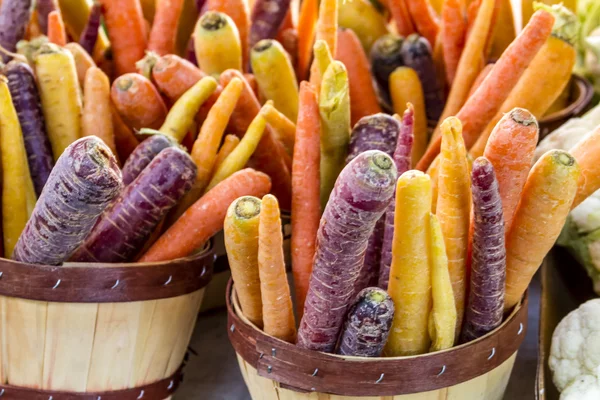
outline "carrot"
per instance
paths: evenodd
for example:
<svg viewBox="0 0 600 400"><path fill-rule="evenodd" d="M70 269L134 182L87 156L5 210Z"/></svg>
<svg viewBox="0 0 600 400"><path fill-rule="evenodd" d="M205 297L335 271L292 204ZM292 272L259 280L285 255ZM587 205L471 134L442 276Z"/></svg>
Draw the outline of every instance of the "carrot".
<svg viewBox="0 0 600 400"><path fill-rule="evenodd" d="M351 29L356 35L360 41L364 50L368 55L371 50L372 46L377 39L384 35L388 34L387 22L386 18L376 7L370 0L354 0L352 1L344 1L340 2L338 20L340 27Z"/></svg>
<svg viewBox="0 0 600 400"><path fill-rule="evenodd" d="M292 66L296 66L298 57L298 36L296 28L285 29L280 35L279 41L284 49L288 55L290 59Z"/></svg>
<svg viewBox="0 0 600 400"><path fill-rule="evenodd" d="M363 117L381 112L381 108L374 88L368 59L357 36L352 30L346 29L339 29L337 38L338 46L335 58L344 63L348 74L348 79L350 90L351 126Z"/></svg>
<svg viewBox="0 0 600 400"><path fill-rule="evenodd" d="M244 70L246 69L249 61L249 41L250 19L248 3L242 0L206 0L205 6L207 11L217 11L226 14L234 21L239 33L242 55L242 66Z"/></svg>
<svg viewBox="0 0 600 400"><path fill-rule="evenodd" d="M87 0L57 0L58 8L64 21L68 36L72 38L74 41L78 41L85 28L91 12L92 3ZM93 55L96 62L100 61L108 50L110 44L104 29L100 29L98 35ZM50 10L57 9L56 4L52 7L45 6L46 17Z"/></svg>
<svg viewBox="0 0 600 400"><path fill-rule="evenodd" d="M258 242L258 265L263 313L264 331L267 335L292 343L296 341L296 325L294 317L290 288L287 280L283 250L283 240L279 207L277 200L273 195L268 194L262 198L260 214Z"/></svg>
<svg viewBox="0 0 600 400"><path fill-rule="evenodd" d="M510 44L516 36L516 31L514 23L514 18L511 0L499 0L500 2L495 25L491 39L490 46L490 51L489 55L491 59L496 59L500 57L502 53Z"/></svg>
<svg viewBox="0 0 600 400"><path fill-rule="evenodd" d="M292 268L296 298L297 312L298 318L302 318L306 296L308 289L316 243L316 238L321 214L319 193L320 181L319 169L320 155L320 122L317 95L313 87L308 82L302 82L300 86L300 98L299 115L296 133L296 143L294 147L292 174L292 188L291 223L292 229L291 246Z"/></svg>
<svg viewBox="0 0 600 400"><path fill-rule="evenodd" d="M219 12L209 11L199 19L194 32L194 43L196 56L200 69L207 74L212 75L218 75L228 69L233 69L242 70L242 64L241 45L238 31L233 20L227 15ZM223 49L228 49L224 53Z"/></svg>
<svg viewBox="0 0 600 400"><path fill-rule="evenodd" d="M82 31L79 39L79 43L84 50L90 55L92 55L98 39L101 22L102 12L103 12L101 3L94 2L91 7L88 19L85 26Z"/></svg>
<svg viewBox="0 0 600 400"><path fill-rule="evenodd" d="M434 48L439 29L439 23L436 16L430 6L427 0L405 0L410 15L415 25L417 32L428 40L432 48Z"/></svg>
<svg viewBox="0 0 600 400"><path fill-rule="evenodd" d="M252 70L260 91L268 100L272 100L275 106L279 110L287 117L293 121L296 121L298 112L298 86L294 70L289 57L281 45L276 40L266 39L258 42L252 49L250 57Z"/></svg>
<svg viewBox="0 0 600 400"><path fill-rule="evenodd" d="M90 136L94 135L100 138L111 150L116 158L118 155L116 148L111 111L110 84L108 77L98 68L92 67L87 71L84 93L84 103L82 119L82 136Z"/></svg>
<svg viewBox="0 0 600 400"><path fill-rule="evenodd" d="M161 55L174 53L175 49L175 45L178 23L183 7L184 0L162 0L156 2L156 8L153 22L150 31L147 49L155 52Z"/></svg>
<svg viewBox="0 0 600 400"><path fill-rule="evenodd" d="M428 327L429 315L432 303L431 294L431 270L428 253L428 233L431 204L431 182L428 176L419 171L407 171L398 178L396 193L396 209L394 225L394 235L391 267L388 291L394 302L396 312L393 319L391 331L384 352L385 356L399 356L421 354L427 352L430 346Z"/></svg>
<svg viewBox="0 0 600 400"><path fill-rule="evenodd" d="M272 101L268 101L260 111L264 115L276 138L284 147L287 153L291 155L293 153L295 138L296 126L294 122L293 122L275 108Z"/></svg>
<svg viewBox="0 0 600 400"><path fill-rule="evenodd" d="M183 5L179 20L177 24L177 29L175 41L175 48L174 53L183 56L189 56L188 49L192 49L190 54L194 54L193 47L193 32L198 19L200 10L197 8L195 0L183 0Z"/></svg>
<svg viewBox="0 0 600 400"><path fill-rule="evenodd" d="M407 36L411 34L416 32L415 27L408 9L407 5L406 0L388 0L387 5L390 11L396 27L398 33L402 36Z"/></svg>
<svg viewBox="0 0 600 400"><path fill-rule="evenodd" d="M21 234L26 225L33 210L36 200L36 196L29 169L25 145L17 114L12 102L7 79L1 76L0 81L0 113L4 116L0 120L0 139L2 178L2 215L3 245L6 256L10 258Z"/></svg>
<svg viewBox="0 0 600 400"><path fill-rule="evenodd" d="M554 21L552 14L546 11L539 10L534 15L530 22L495 64L490 73L476 92L465 103L456 116L463 124L463 135L466 147L470 148L475 142L485 127L499 110L506 99L531 61L550 35ZM430 144L423 158L418 165L419 169L427 167L437 155L441 141L439 137Z"/></svg>
<svg viewBox="0 0 600 400"><path fill-rule="evenodd" d="M79 84L82 89L84 88L85 78L87 71L91 68L97 66L92 58L79 44L74 42L70 42L63 47L70 52L73 56L77 73Z"/></svg>
<svg viewBox="0 0 600 400"><path fill-rule="evenodd" d="M140 0L140 4L141 6L144 19L150 23L150 25L153 21L156 10L156 1L154 0Z"/></svg>
<svg viewBox="0 0 600 400"><path fill-rule="evenodd" d="M427 146L428 137L427 122L423 92L421 84L417 74L413 69L406 67L398 67L390 76L390 91L394 112L399 115L403 114L406 107L407 103L412 103L414 111L414 132L413 147L411 155L413 167L424 153Z"/></svg>
<svg viewBox="0 0 600 400"><path fill-rule="evenodd" d="M135 73L127 73L119 77L113 82L111 90L111 98L120 115L130 128L137 129L145 128L158 129L163 123L167 114L167 109L158 91L151 81L139 74Z"/></svg>
<svg viewBox="0 0 600 400"><path fill-rule="evenodd" d="M196 83L202 79L205 75L200 69L188 61L176 55L167 55L157 59L151 69L152 79L161 93L173 104L188 90Z"/></svg>
<svg viewBox="0 0 600 400"><path fill-rule="evenodd" d="M576 53L574 49L577 25L577 18L572 12L559 5L543 8L553 14L556 19L551 35L528 66L519 80L492 120L488 124L469 152L476 158L481 155L491 132L503 115L516 107L527 109L536 118L541 119L547 111L563 92L570 79L576 59ZM552 64L552 68L547 67Z"/></svg>
<svg viewBox="0 0 600 400"><path fill-rule="evenodd" d="M225 160L221 164L214 173L206 189L208 191L232 174L244 167L254 152L263 134L266 127L266 121L261 112L254 119L239 144Z"/></svg>
<svg viewBox="0 0 600 400"><path fill-rule="evenodd" d="M314 45L314 56L313 63L311 68L310 77L310 82L315 88L319 93L322 77L329 65L333 60L333 58L329 48L326 42L322 40L317 40Z"/></svg>
<svg viewBox="0 0 600 400"><path fill-rule="evenodd" d="M337 41L338 19L338 0L321 0L319 7L319 14L316 26L316 40L324 40L327 44L332 55L337 55Z"/></svg>
<svg viewBox="0 0 600 400"><path fill-rule="evenodd" d="M261 295L261 282L259 276L258 254L259 246L259 224L261 208L261 200L251 196L243 196L232 202L227 211L224 223L224 239L227 256L238 299L244 315L255 325L259 328L263 328L263 315Z"/></svg>
<svg viewBox="0 0 600 400"><path fill-rule="evenodd" d="M215 79L211 77L204 77L184 93L171 108L168 113L163 124L158 130L170 136L179 142L181 142L186 134L194 123L194 119L200 108L214 92L218 85Z"/></svg>
<svg viewBox="0 0 600 400"><path fill-rule="evenodd" d="M455 340L455 329L457 321L457 317L455 304L450 276L448 270L448 259L442 231L440 223L436 215L430 214L429 218L430 222L429 231L429 254L431 269L432 285L431 283L432 297L432 308L429 323L429 332L432 342L430 351L438 351L453 347Z"/></svg>
<svg viewBox="0 0 600 400"><path fill-rule="evenodd" d="M441 39L443 48L443 55L447 81L450 86L452 85L456 75L460 59L465 43L467 24L462 5L460 0L445 0L442 7Z"/></svg>
<svg viewBox="0 0 600 400"><path fill-rule="evenodd" d="M470 178L465 147L462 137L462 127L460 121L456 118L450 117L442 123L442 151L440 161L438 180L438 189L436 211L443 232L448 260L448 267L451 278L457 314L456 335L458 337L464 314L467 283L467 250L471 205Z"/></svg>
<svg viewBox="0 0 600 400"><path fill-rule="evenodd" d="M42 34L46 36L47 32L48 14L53 11L56 10L57 6L55 0L38 0L36 2L37 22Z"/></svg>
<svg viewBox="0 0 600 400"><path fill-rule="evenodd" d="M469 97L473 95L487 77L493 68L494 67L494 63L488 63L490 64L486 64L477 76L469 92Z"/></svg>
<svg viewBox="0 0 600 400"><path fill-rule="evenodd" d="M55 10L50 12L48 16L48 33L47 35L50 42L56 44L60 46L64 46L67 42L67 38L66 33L65 26L63 21L59 10Z"/></svg>
<svg viewBox="0 0 600 400"><path fill-rule="evenodd" d="M350 126L350 115L349 86L347 73L343 63L334 60L324 73L319 99L319 110L321 118L321 148L320 171L320 181L321 187L320 191L321 207L325 208L339 174L344 166L348 150Z"/></svg>
<svg viewBox="0 0 600 400"><path fill-rule="evenodd" d="M239 197L244 196L262 196L270 191L270 181L267 175L251 169L245 169L235 173L210 191L188 209L154 244L141 258L139 262L149 262L170 260L189 255L195 250L200 248L208 239L223 228L223 223L229 204Z"/></svg>
<svg viewBox="0 0 600 400"><path fill-rule="evenodd" d="M313 43L315 37L316 23L318 12L318 0L302 0L298 24L298 61L296 70L298 78L301 80L306 79L308 74L309 64L311 60Z"/></svg>
<svg viewBox="0 0 600 400"><path fill-rule="evenodd" d="M491 134L483 155L492 163L498 181L503 210L505 226L505 232L509 232L519 200L533 161L534 154L538 139L538 124L534 116L525 109L515 108L503 117L496 126Z"/></svg>
<svg viewBox="0 0 600 400"><path fill-rule="evenodd" d="M104 21L109 35L117 76L127 73L136 72L135 63L144 57L144 52L147 47L147 33L140 3L138 0L99 0L104 8Z"/></svg>
<svg viewBox="0 0 600 400"><path fill-rule="evenodd" d="M269 128L267 128L251 160L251 165L269 175L273 181L273 193L278 199L282 207L286 208L290 206L291 202L291 190L290 169L287 165L284 157L286 154L281 144L276 141L273 134ZM223 86L236 77L240 78L245 84L240 98L232 115L228 126L231 132L239 136L243 136L251 122L260 110L260 105L254 93L243 76L239 71L229 70L221 74L220 81L221 85Z"/></svg>
<svg viewBox="0 0 600 400"><path fill-rule="evenodd" d="M474 0L470 2L469 1L467 8L467 13L466 17L467 21L467 27L466 36L468 37L469 36L471 32L478 14L479 10L481 7L481 0Z"/></svg>
<svg viewBox="0 0 600 400"><path fill-rule="evenodd" d="M290 9L291 0L254 0L251 16L251 24L249 38L249 45L251 49L260 41L266 39L274 39L277 35L284 22L287 15Z"/></svg>
<svg viewBox="0 0 600 400"><path fill-rule="evenodd" d="M81 121L82 103L73 56L67 51L53 44L44 44L35 57L34 64L43 112L46 123L46 127L55 160L61 155L65 148L81 136Z"/></svg>
<svg viewBox="0 0 600 400"><path fill-rule="evenodd" d="M44 34L42 32L38 22L38 13L36 9L32 9L30 17L25 29L24 38L25 40L29 40L40 36Z"/></svg>
<svg viewBox="0 0 600 400"><path fill-rule="evenodd" d="M124 163L139 144L139 142L131 130L122 120L111 101L111 111L113 126L113 131L115 138L115 142L119 158Z"/></svg>
<svg viewBox="0 0 600 400"><path fill-rule="evenodd" d="M239 144L241 140L237 136L232 134L229 134L224 137L221 147L218 152L215 160L215 164L211 173L211 176L213 176L216 170L229 155Z"/></svg>
<svg viewBox="0 0 600 400"><path fill-rule="evenodd" d="M506 290L504 308L506 312L517 304L521 299L535 273L545 257L554 244L565 222L578 189L578 180L580 176L580 169L575 158L565 151L559 150L551 150L542 156L536 163L529 174L506 242L507 260Z"/></svg>
<svg viewBox="0 0 600 400"><path fill-rule="evenodd" d="M23 39L30 18L31 0L3 0L0 9L0 45L8 51L14 51L18 42ZM10 55L2 53L2 60L5 62L10 61Z"/></svg>
<svg viewBox="0 0 600 400"><path fill-rule="evenodd" d="M600 126L591 133L587 135L572 148L570 152L577 161L581 169L581 173L578 184L577 192L572 207L573 209L593 193L600 187L600 169L597 160L597 152L600 146Z"/></svg>

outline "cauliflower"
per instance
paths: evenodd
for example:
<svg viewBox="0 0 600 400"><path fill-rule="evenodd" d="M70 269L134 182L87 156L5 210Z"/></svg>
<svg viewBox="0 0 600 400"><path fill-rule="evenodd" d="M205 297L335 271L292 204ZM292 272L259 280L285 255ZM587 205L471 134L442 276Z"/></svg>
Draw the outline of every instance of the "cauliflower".
<svg viewBox="0 0 600 400"><path fill-rule="evenodd" d="M596 399L600 397L591 395L594 390L599 391L598 373L600 368L600 299L595 299L587 302L567 315L558 325L553 334L549 360L549 367L553 374L553 381L559 391L567 393L560 400L568 398L574 400L580 400L584 399L583 395L590 396L585 398Z"/></svg>

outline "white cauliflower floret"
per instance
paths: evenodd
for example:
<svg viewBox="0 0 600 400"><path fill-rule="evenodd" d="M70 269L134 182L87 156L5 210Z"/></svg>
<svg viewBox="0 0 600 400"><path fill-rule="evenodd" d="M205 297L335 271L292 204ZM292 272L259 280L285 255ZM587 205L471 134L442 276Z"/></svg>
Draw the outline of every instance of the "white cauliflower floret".
<svg viewBox="0 0 600 400"><path fill-rule="evenodd" d="M596 371L596 375L585 375L578 378L574 381L561 393L560 400L596 400L600 399L600 368Z"/></svg>
<svg viewBox="0 0 600 400"><path fill-rule="evenodd" d="M553 374L553 382L561 392L578 379L586 375L595 376L600 366L600 298L585 303L570 313L562 320L554 331L549 361L549 366Z"/></svg>

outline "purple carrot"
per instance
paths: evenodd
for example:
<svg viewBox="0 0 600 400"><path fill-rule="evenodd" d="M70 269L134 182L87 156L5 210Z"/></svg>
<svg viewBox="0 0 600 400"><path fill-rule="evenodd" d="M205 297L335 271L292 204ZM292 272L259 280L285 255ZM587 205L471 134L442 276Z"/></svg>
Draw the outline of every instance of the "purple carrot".
<svg viewBox="0 0 600 400"><path fill-rule="evenodd" d="M461 338L461 342L465 343L478 338L493 330L502 323L504 303L506 270L505 234L502 204L498 184L492 164L485 157L480 157L474 161L472 169L473 226L472 245L472 257L469 296Z"/></svg>
<svg viewBox="0 0 600 400"><path fill-rule="evenodd" d="M133 182L138 176L151 162L161 151L169 147L177 146L175 142L165 135L159 134L151 135L151 136L138 145L130 155L124 165L122 170L123 180L123 184L126 186Z"/></svg>
<svg viewBox="0 0 600 400"><path fill-rule="evenodd" d="M23 38L25 33L26 27L29 21L30 17L31 0L3 0L0 6L0 44L6 51L15 52L17 42ZM11 58L11 56L2 52L2 58L4 62L8 62Z"/></svg>
<svg viewBox="0 0 600 400"><path fill-rule="evenodd" d="M101 4L97 2L94 2L90 10L89 16L86 24L80 36L79 43L88 53L88 54L92 55L99 33L99 31L103 9Z"/></svg>
<svg viewBox="0 0 600 400"><path fill-rule="evenodd" d="M34 186L36 194L39 197L46 182L52 170L54 163L51 147L47 134L39 96L33 72L30 66L24 62L10 61L3 71L8 80L8 85L21 127L25 145L30 173Z"/></svg>
<svg viewBox="0 0 600 400"><path fill-rule="evenodd" d="M159 223L167 213L191 188L196 176L197 170L195 163L187 153L177 147L170 147L160 152L133 182L122 193L119 197L107 210L102 216L84 243L69 260L76 262L129 262L134 260Z"/></svg>
<svg viewBox="0 0 600 400"><path fill-rule="evenodd" d="M366 357L380 357L388 338L394 314L394 304L387 292L379 288L374 287L370 287L362 290L359 294L354 304L350 309L347 316L345 325L340 338L339 348L337 353L342 355Z"/></svg>
<svg viewBox="0 0 600 400"><path fill-rule="evenodd" d="M45 35L47 34L48 16L52 11L56 10L55 0L36 0L36 8L37 14L38 24L42 33Z"/></svg>
<svg viewBox="0 0 600 400"><path fill-rule="evenodd" d="M264 39L274 39L278 32L281 25L285 18L290 6L290 0L256 0L251 15L251 25L249 39L249 44L250 48L253 48L255 44Z"/></svg>
<svg viewBox="0 0 600 400"><path fill-rule="evenodd" d="M373 150L362 153L349 163L340 173L323 214L318 232L313 268L303 314L298 333L298 346L316 351L333 352L348 308L354 298L354 287L364 261L364 257L369 238L377 221L386 209L392 198L397 175L392 158L381 151Z"/></svg>
<svg viewBox="0 0 600 400"><path fill-rule="evenodd" d="M348 163L362 152L369 150L379 150L384 152L390 156L393 156L400 128L400 124L396 119L386 114L380 113L364 117L357 122L352 131L349 146L349 153L345 163ZM368 286L375 286L378 280L380 260L383 240L383 235L385 224L385 218L381 217L377 223L369 239L369 242L365 256L365 262L355 286L355 295Z"/></svg>
<svg viewBox="0 0 600 400"><path fill-rule="evenodd" d="M390 102L389 89L389 77L395 69L403 65L402 55L401 52L403 40L401 36L392 33L382 36L375 41L371 49L370 55L372 72L380 92L384 95L385 100Z"/></svg>
<svg viewBox="0 0 600 400"><path fill-rule="evenodd" d="M397 168L398 176L411 169L411 155L413 140L414 118L414 109L410 104L402 118L401 130L399 134L396 148L393 157ZM394 228L395 202L391 202L385 214L385 224L379 273L378 287L387 290L388 286L392 256L392 247Z"/></svg>
<svg viewBox="0 0 600 400"><path fill-rule="evenodd" d="M86 238L100 215L120 191L122 186L121 175L117 162L111 151L101 140L94 136L87 136L72 143L58 159L28 222L16 245L13 256L15 260L29 263L53 265L59 265L68 258L71 254Z"/></svg>
<svg viewBox="0 0 600 400"><path fill-rule="evenodd" d="M444 97L442 89L437 77L436 70L433 60L431 47L427 39L416 34L412 34L405 39L402 45L401 54L405 65L415 70L422 84L426 108L426 112L428 120L436 122L439 120L444 108Z"/></svg>

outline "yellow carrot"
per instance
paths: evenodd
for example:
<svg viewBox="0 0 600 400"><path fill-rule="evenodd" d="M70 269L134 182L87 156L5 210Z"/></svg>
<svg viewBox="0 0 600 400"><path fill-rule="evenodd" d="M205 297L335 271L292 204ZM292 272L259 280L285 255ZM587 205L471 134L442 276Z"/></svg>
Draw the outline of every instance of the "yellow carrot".
<svg viewBox="0 0 600 400"><path fill-rule="evenodd" d="M252 196L243 196L234 201L229 207L224 222L224 239L228 260L238 299L244 315L255 325L259 328L263 328L262 307L258 262L258 252L259 218L261 207L261 200Z"/></svg>
<svg viewBox="0 0 600 400"><path fill-rule="evenodd" d="M313 50L314 54L314 58L311 70L310 77L310 83L316 88L318 93L320 88L321 82L323 75L332 61L333 61L333 57L327 44L324 40L317 40L314 45Z"/></svg>
<svg viewBox="0 0 600 400"><path fill-rule="evenodd" d="M429 241L429 250L432 282L431 286L433 303L429 324L429 331L432 342L430 351L437 351L449 348L454 345L457 319L456 309L450 277L448 269L448 259L447 255L440 223L436 215L430 214Z"/></svg>
<svg viewBox="0 0 600 400"><path fill-rule="evenodd" d="M392 249L392 260L388 292L394 301L395 312L390 333L384 352L385 356L405 356L425 353L429 350L430 340L428 329L429 314L431 307L431 271L428 254L428 236L431 201L431 185L430 178L421 172L411 170L403 174L398 180L396 192L396 210L402 210L394 215L394 235Z"/></svg>
<svg viewBox="0 0 600 400"><path fill-rule="evenodd" d="M283 251L283 241L279 207L276 197L270 194L263 197L260 213L259 232L258 261L263 309L264 332L269 335L294 344L296 336L296 326L293 312L293 308L289 285L287 279Z"/></svg>
<svg viewBox="0 0 600 400"><path fill-rule="evenodd" d="M375 8L373 4L368 0L353 0L340 2L338 13L339 26L343 28L351 29L355 32L361 43L366 53L369 54L371 47L376 39L388 33L385 16Z"/></svg>
<svg viewBox="0 0 600 400"><path fill-rule="evenodd" d="M266 39L258 42L251 51L250 57L252 69L260 91L268 100L273 100L274 106L292 121L296 121L298 112L298 86L294 70L289 57L279 42L270 39Z"/></svg>
<svg viewBox="0 0 600 400"><path fill-rule="evenodd" d="M574 157L562 150L551 150L542 156L536 163L530 172L506 242L506 262L507 272L506 279L505 310L508 311L520 301L532 278L545 257L554 244L564 224L577 191L577 183L580 173L580 169Z"/></svg>
<svg viewBox="0 0 600 400"><path fill-rule="evenodd" d="M34 59L35 70L40 93L40 97L48 135L52 148L55 160L63 153L64 149L81 136L81 125L82 101L74 59L71 53L53 44L44 44Z"/></svg>
<svg viewBox="0 0 600 400"><path fill-rule="evenodd" d="M247 131L239 143L231 153L221 164L216 170L205 191L208 191L225 179L231 175L244 167L254 152L263 134L266 127L266 118L259 112L250 125Z"/></svg>
<svg viewBox="0 0 600 400"><path fill-rule="evenodd" d="M277 140L282 143L286 151L291 156L293 153L295 138L296 124L290 120L275 108L272 101L269 100L262 109L261 111L272 130Z"/></svg>
<svg viewBox="0 0 600 400"><path fill-rule="evenodd" d="M456 117L450 117L441 124L442 138L442 146L438 178L438 196L436 208L436 213L439 219L444 237L448 259L448 267L451 278L457 313L456 333L458 336L464 314L467 280L466 282L467 251L470 217L471 196L470 191L470 178L465 146L462 136L462 125Z"/></svg>
<svg viewBox="0 0 600 400"><path fill-rule="evenodd" d="M208 11L198 20L194 34L194 44L196 57L201 70L207 74L212 75L218 75L222 72L228 69L232 69L241 70L242 66L241 44L240 43L239 33L235 24L229 16L223 13L212 11ZM227 52L222 50L227 48Z"/></svg>
<svg viewBox="0 0 600 400"><path fill-rule="evenodd" d="M217 154L217 155L211 176L213 176L215 171L221 164L230 153L236 148L240 141L240 140L237 136L232 134L227 134L223 140L223 143Z"/></svg>
<svg viewBox="0 0 600 400"><path fill-rule="evenodd" d="M81 33L87 23L91 8L91 3L87 0L58 0L59 7L68 34L76 41L78 41ZM107 36L104 30L100 28L93 55L96 62L98 56L103 55L109 47L110 44Z"/></svg>
<svg viewBox="0 0 600 400"><path fill-rule="evenodd" d="M2 219L4 254L7 258L11 257L15 246L33 210L36 200L34 188L30 175L26 151L19 121L11 99L6 77L1 76L0 81L0 115L0 141L2 176Z"/></svg>
<svg viewBox="0 0 600 400"><path fill-rule="evenodd" d="M406 67L398 67L390 76L389 81L390 91L394 112L399 115L403 115L407 103L411 103L414 108L414 121L413 144L411 156L412 158L412 166L414 167L427 148L428 138L427 121L423 91L421 83L417 74L412 68Z"/></svg>
<svg viewBox="0 0 600 400"><path fill-rule="evenodd" d="M172 107L167 115L165 121L159 130L163 133L173 138L179 142L181 142L194 122L194 120L201 106L213 93L216 89L218 84L214 78L210 77L204 77L182 95Z"/></svg>

